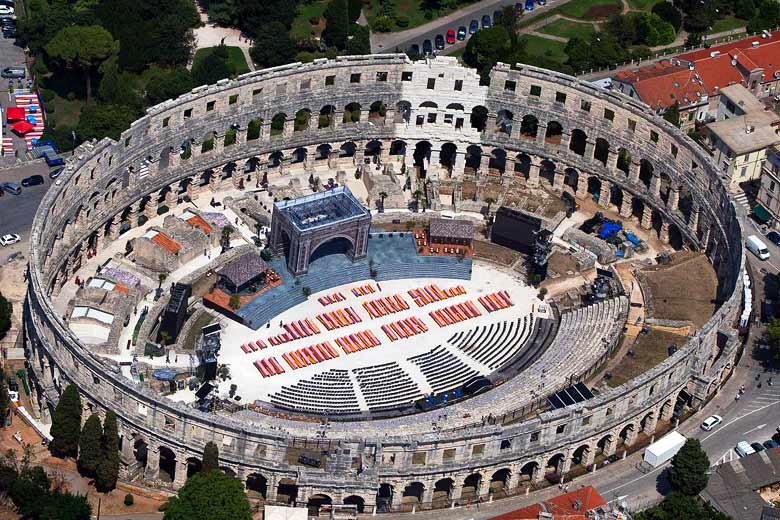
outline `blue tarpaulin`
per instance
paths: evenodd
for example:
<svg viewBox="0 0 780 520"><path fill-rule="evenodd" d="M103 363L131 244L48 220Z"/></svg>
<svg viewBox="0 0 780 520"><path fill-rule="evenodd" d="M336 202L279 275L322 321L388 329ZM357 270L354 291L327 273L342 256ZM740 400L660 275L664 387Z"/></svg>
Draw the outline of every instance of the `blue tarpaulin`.
<svg viewBox="0 0 780 520"><path fill-rule="evenodd" d="M177 374L176 370L170 369L155 369L153 372L153 377L158 380L165 381L170 381L174 380Z"/></svg>
<svg viewBox="0 0 780 520"><path fill-rule="evenodd" d="M616 234L622 229L622 224L619 222L604 222L599 231L599 238L606 239L610 237L611 235Z"/></svg>
<svg viewBox="0 0 780 520"><path fill-rule="evenodd" d="M626 231L625 230L624 234L627 240L631 242L634 246L638 246L640 245L640 241L637 236L630 232Z"/></svg>

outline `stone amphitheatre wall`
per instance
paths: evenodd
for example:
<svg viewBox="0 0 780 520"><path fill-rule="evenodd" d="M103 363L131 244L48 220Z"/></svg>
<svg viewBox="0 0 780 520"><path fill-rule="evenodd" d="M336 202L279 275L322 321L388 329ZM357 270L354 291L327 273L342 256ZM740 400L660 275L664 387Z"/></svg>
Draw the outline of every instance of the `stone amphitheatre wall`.
<svg viewBox="0 0 780 520"><path fill-rule="evenodd" d="M381 486L391 485L397 495L412 486L423 503L430 503L436 483L451 478L452 497L468 481L484 492L498 473L512 493L524 474L536 482L543 478L542 467L551 460L566 473L576 453L587 464L598 450L610 455L620 439L629 446L640 431L652 434L658 421L670 420L678 393L685 388L696 407L710 396L729 372L737 347L732 325L740 310L743 260L741 229L715 165L691 140L636 101L563 75L534 67L497 65L488 86L481 86L477 74L447 57L415 63L398 54L322 60L255 72L199 89L150 109L115 141L108 139L81 145L41 204L32 227L29 291L25 311L26 338L41 414L45 420L66 383L76 383L89 409L119 414L123 460L134 468L134 446L141 442L149 448L144 473L150 483L158 480L160 455L176 457L175 489L185 482L188 458L200 458L206 441L218 443L222 464L243 480L265 479L268 500L274 500L279 482L296 482L299 502L317 493L327 493L336 504L350 496L372 506ZM333 169L355 168L366 155L377 154L386 162L391 154L424 169L432 187L469 181L480 187L489 182L535 186L543 183L581 198L597 192L602 207L616 206L622 217L636 216L646 229L654 228L663 242L675 237L691 248L705 250L721 281L719 311L677 353L640 377L581 404L509 425L473 423L465 427L411 435L373 428L371 423L356 423L353 434L328 438L329 460L322 470L288 465L284 454L304 436L316 445L318 424L302 424L295 438L268 418L263 423L205 414L159 397L121 376L118 367L81 345L53 309L50 299L78 269L87 254L118 238L121 225L138 226L139 215L155 216L159 203L174 208L182 199L226 184L240 187L259 178L282 179L295 167L309 171L325 163ZM308 126L294 121L302 108L312 113ZM351 463L360 456L363 468L358 472Z"/></svg>

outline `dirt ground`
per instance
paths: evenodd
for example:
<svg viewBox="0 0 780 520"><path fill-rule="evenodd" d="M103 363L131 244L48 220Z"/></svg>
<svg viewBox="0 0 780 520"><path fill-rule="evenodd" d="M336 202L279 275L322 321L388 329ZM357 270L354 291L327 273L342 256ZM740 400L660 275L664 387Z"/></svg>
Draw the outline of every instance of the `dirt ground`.
<svg viewBox="0 0 780 520"><path fill-rule="evenodd" d="M697 327L703 326L715 311L716 307L713 301L716 295L717 285L717 277L711 264L703 253L681 252L673 255L671 264L645 268L642 272L647 282L651 297L651 306L650 315L655 318L677 320L689 320Z"/></svg>
<svg viewBox="0 0 780 520"><path fill-rule="evenodd" d="M635 355L627 355L611 369L612 377L607 380L607 384L611 387L617 387L631 379L640 375L661 362L668 357L668 347L673 344L679 346L685 342L686 337L678 334L660 330L651 329L647 334L640 335L631 349Z"/></svg>
<svg viewBox="0 0 780 520"><path fill-rule="evenodd" d="M479 240L474 240L472 244L474 251L475 258L483 258L505 266L510 266L522 256L517 252L502 246Z"/></svg>

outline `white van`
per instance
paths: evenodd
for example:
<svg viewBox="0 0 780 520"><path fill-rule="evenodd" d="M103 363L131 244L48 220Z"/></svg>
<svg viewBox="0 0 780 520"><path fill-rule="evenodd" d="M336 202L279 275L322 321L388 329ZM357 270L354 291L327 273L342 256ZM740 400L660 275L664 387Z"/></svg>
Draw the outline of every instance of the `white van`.
<svg viewBox="0 0 780 520"><path fill-rule="evenodd" d="M750 235L746 240L746 244L747 248L761 260L766 260L771 256L764 242L754 235Z"/></svg>
<svg viewBox="0 0 780 520"><path fill-rule="evenodd" d="M736 444L735 451L740 457L744 457L751 454L755 453L755 451L750 445L747 441L741 441Z"/></svg>

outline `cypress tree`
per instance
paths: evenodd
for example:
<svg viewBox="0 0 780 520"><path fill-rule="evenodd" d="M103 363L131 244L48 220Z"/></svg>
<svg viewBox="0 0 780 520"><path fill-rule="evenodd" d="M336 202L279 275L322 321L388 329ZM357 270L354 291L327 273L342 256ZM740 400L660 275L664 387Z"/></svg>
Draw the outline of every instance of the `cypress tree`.
<svg viewBox="0 0 780 520"><path fill-rule="evenodd" d="M350 23L349 17L347 0L331 0L324 12L323 16L326 22L325 37L328 44L342 50L346 47Z"/></svg>
<svg viewBox="0 0 780 520"><path fill-rule="evenodd" d="M69 384L61 395L53 415L50 433L53 438L50 444L50 448L53 454L60 457L75 457L79 446L82 407L78 391L74 385Z"/></svg>
<svg viewBox="0 0 780 520"><path fill-rule="evenodd" d="M219 469L219 454L217 445L213 442L210 441L205 445L201 469L202 473L208 473L211 471Z"/></svg>
<svg viewBox="0 0 780 520"><path fill-rule="evenodd" d="M94 475L101 457L102 426L99 418L96 414L92 414L86 421L82 430L79 442L78 469L81 473L88 476Z"/></svg>
<svg viewBox="0 0 780 520"><path fill-rule="evenodd" d="M107 492L115 488L118 477L119 467L119 442L117 420L115 413L108 411L106 415L104 423L102 440L101 445L101 457L97 467L96 477L95 481L97 489L103 492Z"/></svg>
<svg viewBox="0 0 780 520"><path fill-rule="evenodd" d="M10 408L10 400L9 391L6 380L6 377L4 373L0 371L0 427L5 427L6 419L9 415L11 411Z"/></svg>

